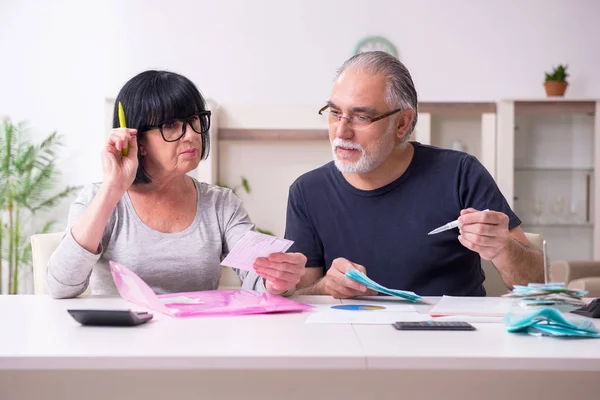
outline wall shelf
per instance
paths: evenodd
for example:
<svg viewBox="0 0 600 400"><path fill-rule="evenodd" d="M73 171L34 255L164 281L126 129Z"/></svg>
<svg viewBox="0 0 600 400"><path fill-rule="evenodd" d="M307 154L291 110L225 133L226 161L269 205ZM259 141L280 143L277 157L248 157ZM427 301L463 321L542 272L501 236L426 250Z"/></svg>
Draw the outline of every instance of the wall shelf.
<svg viewBox="0 0 600 400"><path fill-rule="evenodd" d="M522 115L532 115L555 114L575 114L594 115L595 111L596 103L595 101L580 100L566 100L547 99L543 100L515 101L515 113Z"/></svg>
<svg viewBox="0 0 600 400"><path fill-rule="evenodd" d="M256 129L224 128L219 130L219 140L231 140L235 141L248 140L279 141L291 141L324 140L328 140L328 133L326 129L321 130L317 129Z"/></svg>
<svg viewBox="0 0 600 400"><path fill-rule="evenodd" d="M261 126L254 128L240 127L235 123L230 126L226 118L225 125L220 127L218 135L220 140L245 141L299 141L328 140L327 123L325 119L321 117L322 128L312 129L305 129L285 128L279 129ZM424 114L439 117L475 117L479 119L484 114L495 114L497 105L493 102L422 102L418 104L419 119ZM315 114L319 107L303 108L292 114L305 115L310 119L310 125L315 125ZM261 109L253 107L246 111L253 114L251 121L255 126L261 119L256 114ZM266 114L264 123L270 123L269 118ZM239 112L243 109L233 110ZM285 115L290 114L289 109ZM423 143L429 143L426 139ZM282 113L284 111L274 111Z"/></svg>
<svg viewBox="0 0 600 400"><path fill-rule="evenodd" d="M492 102L423 102L418 104L419 113L428 113L440 116L476 116L486 113L496 113L496 104Z"/></svg>

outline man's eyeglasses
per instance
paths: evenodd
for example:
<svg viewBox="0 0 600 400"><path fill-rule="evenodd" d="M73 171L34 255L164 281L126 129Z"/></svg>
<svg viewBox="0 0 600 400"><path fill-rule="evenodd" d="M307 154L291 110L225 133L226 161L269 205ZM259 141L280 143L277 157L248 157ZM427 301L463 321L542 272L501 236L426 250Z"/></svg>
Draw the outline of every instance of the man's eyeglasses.
<svg viewBox="0 0 600 400"><path fill-rule="evenodd" d="M343 118L347 119L349 124L358 127L366 127L372 123L380 120L404 110L399 108L379 116L375 117L370 117L365 115L357 114L352 114L347 116L343 116L341 112L337 110L332 110L328 104L319 110L319 115L327 115L330 123L339 122Z"/></svg>
<svg viewBox="0 0 600 400"><path fill-rule="evenodd" d="M148 126L140 131L147 131L158 128L164 141L169 142L174 142L180 140L185 135L188 124L192 129L192 130L198 134L203 134L208 132L210 128L210 123L211 111L202 111L183 119L175 119L152 126Z"/></svg>

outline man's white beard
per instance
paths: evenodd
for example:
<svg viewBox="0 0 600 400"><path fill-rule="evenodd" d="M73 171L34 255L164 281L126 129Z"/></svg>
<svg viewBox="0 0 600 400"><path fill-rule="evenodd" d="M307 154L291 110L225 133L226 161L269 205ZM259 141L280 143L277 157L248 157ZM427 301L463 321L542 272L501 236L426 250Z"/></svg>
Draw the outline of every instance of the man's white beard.
<svg viewBox="0 0 600 400"><path fill-rule="evenodd" d="M385 134L378 138L373 147L373 150L369 153L360 145L351 141L335 138L332 144L332 152L335 165L340 172L348 174L364 174L372 171L382 164L392 152L396 145L393 135L393 125ZM360 151L361 155L359 160L354 162L338 157L336 150L337 146L347 149L351 149Z"/></svg>

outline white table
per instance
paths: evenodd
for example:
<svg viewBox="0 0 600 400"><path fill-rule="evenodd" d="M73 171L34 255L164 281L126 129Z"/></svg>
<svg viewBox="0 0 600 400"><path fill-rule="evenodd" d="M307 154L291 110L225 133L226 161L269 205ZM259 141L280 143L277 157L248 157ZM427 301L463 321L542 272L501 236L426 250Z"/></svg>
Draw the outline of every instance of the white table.
<svg viewBox="0 0 600 400"><path fill-rule="evenodd" d="M157 314L151 323L131 328L81 327L67 314L67 308L139 308L116 298L84 298L68 300L54 300L45 296L0 296L0 399L60 399L165 398L235 398L249 399L364 398L369 397L464 398L537 398L544 394L545 399L567 397L600 398L600 340L569 340L508 334L502 324L475 324L477 332L400 332L389 326L304 324L309 312L231 317L177 319ZM330 297L312 296L296 298L301 301L327 308L341 302ZM419 311L426 312L429 306L418 306ZM424 299L433 304L436 299Z"/></svg>

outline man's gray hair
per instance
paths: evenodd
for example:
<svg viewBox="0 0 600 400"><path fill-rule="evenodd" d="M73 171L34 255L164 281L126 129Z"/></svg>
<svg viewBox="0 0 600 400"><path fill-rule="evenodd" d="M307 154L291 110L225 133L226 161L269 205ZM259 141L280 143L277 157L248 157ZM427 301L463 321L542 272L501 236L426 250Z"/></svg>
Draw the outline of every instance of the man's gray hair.
<svg viewBox="0 0 600 400"><path fill-rule="evenodd" d="M395 57L383 51L372 51L360 53L347 60L340 68L336 75L336 80L342 72L350 68L365 72L372 74L383 74L387 82L387 87L386 100L389 106L393 108L412 109L414 113L414 117L411 125L405 137L407 138L413 131L417 122L418 110L418 96L411 76L404 64Z"/></svg>

